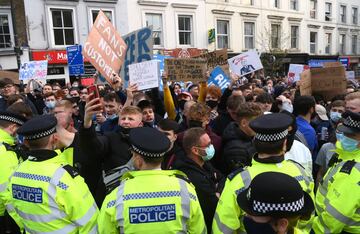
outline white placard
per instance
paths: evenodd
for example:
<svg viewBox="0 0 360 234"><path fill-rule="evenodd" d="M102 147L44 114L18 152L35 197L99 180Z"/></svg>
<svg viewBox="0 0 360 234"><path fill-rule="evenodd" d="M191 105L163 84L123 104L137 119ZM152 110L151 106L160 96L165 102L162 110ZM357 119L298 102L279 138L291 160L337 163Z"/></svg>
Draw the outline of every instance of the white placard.
<svg viewBox="0 0 360 234"><path fill-rule="evenodd" d="M309 69L309 67L308 65L296 64L290 64L288 74L288 83L292 83L296 82L300 80L300 74L305 70Z"/></svg>
<svg viewBox="0 0 360 234"><path fill-rule="evenodd" d="M35 80L46 83L47 72L48 62L47 60L43 60L39 61L32 61L21 64L19 75L19 79L26 83L30 80Z"/></svg>
<svg viewBox="0 0 360 234"><path fill-rule="evenodd" d="M259 56L257 52L252 50L245 53L243 53L234 57L230 59L228 59L228 63L231 71L236 74L240 76L243 76L263 68L263 66L260 60Z"/></svg>
<svg viewBox="0 0 360 234"><path fill-rule="evenodd" d="M130 84L135 84L135 82L138 86L138 90L143 90L152 88L159 87L159 82L160 72L159 61L153 60L149 60L151 61L147 61L139 63L129 65L129 78Z"/></svg>

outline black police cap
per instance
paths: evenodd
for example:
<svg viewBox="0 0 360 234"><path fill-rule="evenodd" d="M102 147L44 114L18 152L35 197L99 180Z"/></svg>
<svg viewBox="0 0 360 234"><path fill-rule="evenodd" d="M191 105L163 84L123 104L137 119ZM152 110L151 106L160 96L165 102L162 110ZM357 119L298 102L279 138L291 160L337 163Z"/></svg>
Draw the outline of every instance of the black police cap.
<svg viewBox="0 0 360 234"><path fill-rule="evenodd" d="M339 131L345 133L352 134L359 133L360 131L360 114L358 113L347 111L346 112L342 114L342 118L344 119L342 125L339 125L337 129Z"/></svg>
<svg viewBox="0 0 360 234"><path fill-rule="evenodd" d="M18 134L23 136L24 138L25 139L30 140L34 140L46 137L56 132L57 119L56 119L54 115L42 115L40 116L35 116L20 127L17 132Z"/></svg>
<svg viewBox="0 0 360 234"><path fill-rule="evenodd" d="M271 113L273 114L268 114L260 116L250 122L250 126L256 134L255 139L265 142L273 142L281 140L287 137L288 133L288 127L291 126L293 120L289 115L282 113Z"/></svg>
<svg viewBox="0 0 360 234"><path fill-rule="evenodd" d="M135 128L130 131L129 136L130 143L132 146L132 150L137 153L144 157L153 158L158 158L163 157L170 147L170 141L165 134L153 128L147 127L142 127L140 128Z"/></svg>
<svg viewBox="0 0 360 234"><path fill-rule="evenodd" d="M2 120L14 123L20 125L22 125L27 121L26 117L23 116L15 113L13 113L9 111L1 111L0 114L0 120Z"/></svg>

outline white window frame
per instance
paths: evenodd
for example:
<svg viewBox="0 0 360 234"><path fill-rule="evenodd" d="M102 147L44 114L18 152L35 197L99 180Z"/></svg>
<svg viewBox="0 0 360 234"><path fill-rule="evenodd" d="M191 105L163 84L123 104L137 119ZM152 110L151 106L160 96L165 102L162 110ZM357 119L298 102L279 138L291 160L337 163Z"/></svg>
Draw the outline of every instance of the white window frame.
<svg viewBox="0 0 360 234"><path fill-rule="evenodd" d="M354 7L354 5L351 9L351 23L355 25L357 25L359 22L359 9L358 7ZM355 9L356 9L356 14L354 18L353 11Z"/></svg>
<svg viewBox="0 0 360 234"><path fill-rule="evenodd" d="M231 26L230 19L228 18L216 18L215 21L215 25L216 25L215 29L216 35L216 48L219 49L225 49L230 50L231 46ZM219 37L217 26L217 22L220 21L227 21L228 23L228 35L227 33L228 39L228 48L219 48L218 45L218 35ZM226 34L224 34L219 35L222 36Z"/></svg>
<svg viewBox="0 0 360 234"><path fill-rule="evenodd" d="M243 33L244 33L243 36L243 46L244 50L256 49L256 21L254 20L244 20L243 23L243 30L244 28ZM245 35L245 24L247 23L251 23L255 26L254 27L253 42L254 48L247 48L246 46L246 42L245 38L248 36L249 38L249 35Z"/></svg>
<svg viewBox="0 0 360 234"><path fill-rule="evenodd" d="M358 35L351 35L351 53L355 55L357 54L358 48L358 42L359 40ZM355 43L354 42L354 37L356 37ZM355 48L353 47L354 45L355 44Z"/></svg>
<svg viewBox="0 0 360 234"><path fill-rule="evenodd" d="M319 32L315 31L310 31L309 34L309 53L312 54L317 54L318 48L319 36ZM311 42L311 33L316 33L315 40L315 42ZM313 53L311 50L311 45L314 44L315 44L315 50Z"/></svg>
<svg viewBox="0 0 360 234"><path fill-rule="evenodd" d="M196 40L195 33L194 33L196 30L195 24L196 20L195 15L193 12L187 12L183 11L185 12L177 12L175 13L176 19L175 17L176 25L176 35L177 45L181 48L197 47L196 46ZM192 21L191 24L191 44L186 45L182 44L180 44L179 30L179 26L178 22L179 16L191 16Z"/></svg>
<svg viewBox="0 0 360 234"><path fill-rule="evenodd" d="M325 32L325 44L324 53L327 54L331 54L332 52L332 45L333 33L329 32ZM328 33L330 36L330 42L329 42L327 37ZM326 51L326 48L329 47L329 52Z"/></svg>
<svg viewBox="0 0 360 234"><path fill-rule="evenodd" d="M255 5L255 0L242 0L242 2L244 5L253 6ZM250 1L249 2L249 3L246 2Z"/></svg>
<svg viewBox="0 0 360 234"><path fill-rule="evenodd" d="M344 4L340 4L339 11L340 11L339 14L339 22L342 23L346 23L347 21L347 6ZM344 22L342 19L342 8L343 6L345 10L344 15Z"/></svg>
<svg viewBox="0 0 360 234"><path fill-rule="evenodd" d="M48 5L47 8L48 23L49 21L48 33L50 41L51 48L61 49L65 48L70 45L55 45L55 38L53 30L53 25L52 14L51 9L58 9L63 10L61 9L68 10L72 10L73 12L72 16L73 18L74 38L74 44L78 44L78 33L77 20L76 15L77 17L76 7L62 6L52 5Z"/></svg>
<svg viewBox="0 0 360 234"><path fill-rule="evenodd" d="M300 45L300 25L296 24L291 24L290 27L290 49L293 50L299 50L300 48L299 49ZM296 47L292 47L291 42L292 44L292 34L291 36L292 31L291 28L293 27L297 27L298 31L297 29L297 34Z"/></svg>
<svg viewBox="0 0 360 234"><path fill-rule="evenodd" d="M159 45L153 45L154 48L159 49L166 48L165 44L166 40L165 41L166 34L164 33L165 29L165 28L164 11L152 11L154 10L149 11L147 10L142 12L143 26L146 27L146 15L148 14L161 15L162 21L162 27L161 44Z"/></svg>
<svg viewBox="0 0 360 234"><path fill-rule="evenodd" d="M340 33L339 35L339 54L344 55L346 54L346 33ZM340 40L342 37L343 35L344 37L344 39L342 44L340 44L341 41ZM343 51L342 49L343 47Z"/></svg>
<svg viewBox="0 0 360 234"><path fill-rule="evenodd" d="M333 6L332 2L325 2L325 21L330 22L332 21L332 13L333 9L332 11ZM329 4L330 4L330 11L328 12L326 12L327 8L326 10L326 5ZM326 20L326 17L330 18L328 19L330 20ZM330 14L327 14L328 13Z"/></svg>
<svg viewBox="0 0 360 234"><path fill-rule="evenodd" d="M299 0L294 0L290 0L289 2L289 6L290 10L299 11ZM293 6L292 5L293 1L297 2L296 3L296 5L295 9L291 7Z"/></svg>
<svg viewBox="0 0 360 234"><path fill-rule="evenodd" d="M282 26L281 22L270 22L270 48L273 49L281 49L281 38L282 30ZM272 33L272 25L278 25L279 27L278 43L278 47L273 47L273 43L272 43L273 38Z"/></svg>
<svg viewBox="0 0 360 234"><path fill-rule="evenodd" d="M4 51L9 50L13 51L15 45L14 40L13 24L12 20L11 9L9 8L0 8L0 15L7 15L8 17L9 26L9 30L11 42L11 47L5 48L0 48L0 51Z"/></svg>
<svg viewBox="0 0 360 234"><path fill-rule="evenodd" d="M277 9L280 9L281 7L281 0L273 0L273 7Z"/></svg>
<svg viewBox="0 0 360 234"><path fill-rule="evenodd" d="M316 0L310 0L310 2L314 1L314 8L316 9L310 9L310 19L317 19L318 13L317 15L318 7L318 1ZM315 17L312 17L312 13L314 16Z"/></svg>
<svg viewBox="0 0 360 234"><path fill-rule="evenodd" d="M116 29L115 10L113 8L109 8L95 7L88 7L88 17L89 31L90 31L93 25L93 21L94 21L92 13L92 11L97 10L95 11L100 11L100 10L104 11L108 11L111 12L112 17L111 18L111 22L114 26Z"/></svg>

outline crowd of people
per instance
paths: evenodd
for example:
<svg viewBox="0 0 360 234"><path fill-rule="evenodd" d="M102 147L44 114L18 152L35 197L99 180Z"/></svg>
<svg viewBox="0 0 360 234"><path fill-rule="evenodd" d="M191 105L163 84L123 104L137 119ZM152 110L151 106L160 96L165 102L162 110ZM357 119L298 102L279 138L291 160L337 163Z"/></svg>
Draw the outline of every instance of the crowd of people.
<svg viewBox="0 0 360 234"><path fill-rule="evenodd" d="M0 79L0 197L0 233L167 233L344 233L360 233L360 93L357 82L349 80L346 92L327 101L321 95L305 96L300 94L299 83L288 83L287 77L264 77L258 72L242 77L231 74L231 84L224 90L207 84L209 73L204 74L204 81L199 83L183 82L168 82L166 72L162 77L163 89L155 88L140 92L135 84L126 85L118 74L113 74L112 84L98 84L99 98L78 81L62 87L57 83L38 85L20 85L8 78Z"/></svg>

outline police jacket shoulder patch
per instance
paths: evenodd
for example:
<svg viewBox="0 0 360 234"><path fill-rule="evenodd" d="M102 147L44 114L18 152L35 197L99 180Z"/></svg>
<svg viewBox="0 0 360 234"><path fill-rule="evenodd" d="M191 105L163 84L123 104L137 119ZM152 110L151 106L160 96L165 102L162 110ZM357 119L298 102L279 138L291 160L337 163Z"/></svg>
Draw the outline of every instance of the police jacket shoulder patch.
<svg viewBox="0 0 360 234"><path fill-rule="evenodd" d="M175 174L175 178L176 177L185 181L190 184L191 184L191 182L189 178L183 175L177 174Z"/></svg>
<svg viewBox="0 0 360 234"><path fill-rule="evenodd" d="M65 169L72 177L73 178L74 178L79 175L79 172L73 167L69 165L65 165L64 167L63 165L63 169Z"/></svg>
<svg viewBox="0 0 360 234"><path fill-rule="evenodd" d="M229 180L232 180L235 176L245 170L243 169L245 168L240 167L242 168L239 168L229 174L228 177Z"/></svg>
<svg viewBox="0 0 360 234"><path fill-rule="evenodd" d="M353 159L352 161L346 161L342 167L340 171L340 172L348 174L350 174L353 167L354 167L356 163Z"/></svg>

